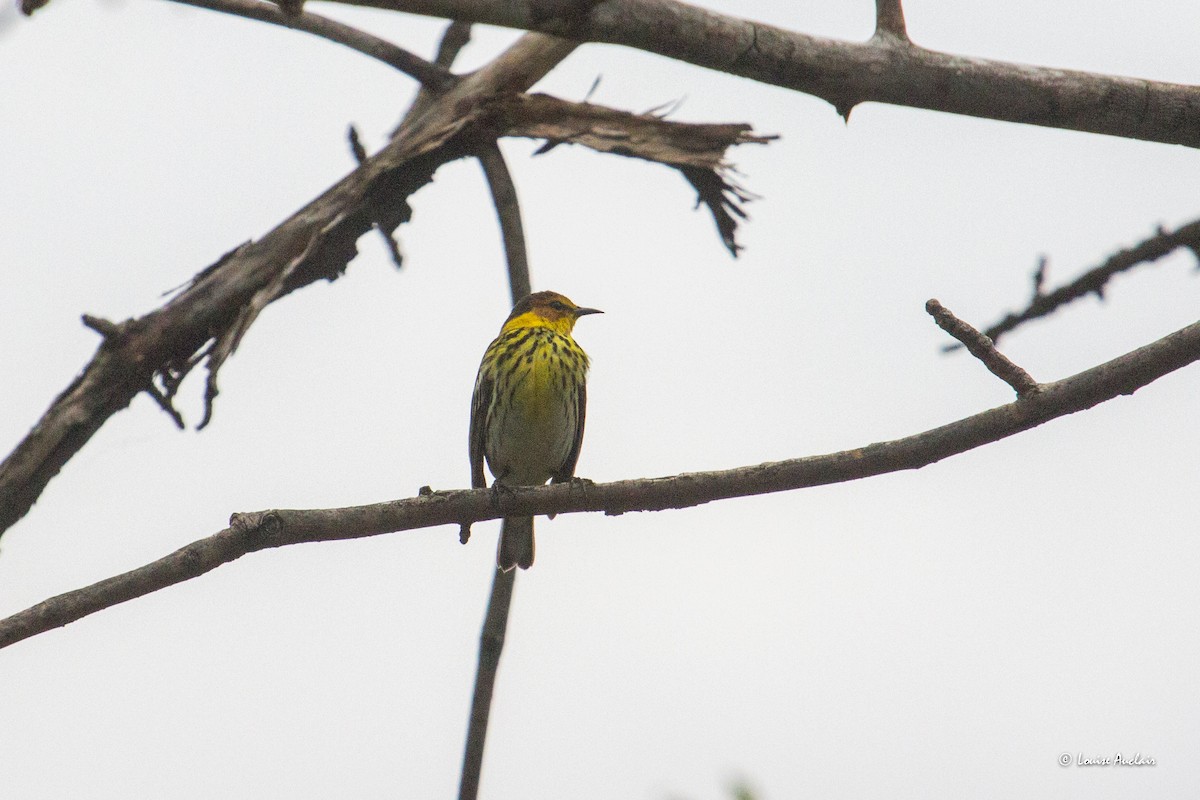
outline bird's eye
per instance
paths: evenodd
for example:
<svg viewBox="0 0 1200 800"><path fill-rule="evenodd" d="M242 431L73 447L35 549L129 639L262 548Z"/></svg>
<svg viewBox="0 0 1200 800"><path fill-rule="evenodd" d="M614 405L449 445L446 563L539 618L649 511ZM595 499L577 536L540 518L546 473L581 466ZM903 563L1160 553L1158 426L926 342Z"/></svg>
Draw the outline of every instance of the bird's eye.
<svg viewBox="0 0 1200 800"><path fill-rule="evenodd" d="M553 301L550 305L550 307L560 312L566 312L569 310L565 304L560 301Z"/></svg>

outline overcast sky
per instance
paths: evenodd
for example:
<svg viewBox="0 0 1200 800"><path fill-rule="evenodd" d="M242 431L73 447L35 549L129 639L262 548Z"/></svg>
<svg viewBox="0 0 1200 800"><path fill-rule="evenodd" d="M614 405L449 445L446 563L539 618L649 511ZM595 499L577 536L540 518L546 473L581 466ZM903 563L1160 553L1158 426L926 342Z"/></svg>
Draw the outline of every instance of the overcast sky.
<svg viewBox="0 0 1200 800"><path fill-rule="evenodd" d="M1126 397L919 471L675 512L539 518L537 565L519 577L493 714L481 795L487 798L721 798L742 778L764 798L1178 797L1200 785L1196 400L1200 371L1195 365ZM755 201L739 260L730 258L690 189L672 170L565 146L533 159L534 142L504 142L524 209L534 284L607 312L581 321L575 334L594 362L579 475L603 481L736 466L839 450L915 433L1009 401L1012 392L970 357L939 352L946 339L922 310L931 296L979 326L1024 303L1038 256L1048 255L1051 287L1154 233L1200 217L1200 155L1189 149L875 105L858 107L847 126L823 100L619 48L585 44L537 87L576 100L602 75L592 101L638 112L682 98L679 120L746 123L782 139L731 153ZM487 523L464 548L451 527L265 552L0 651L0 793L11 798L435 798L454 794L498 523ZM144 313L224 252L267 231L354 167L344 136L351 122L375 150L413 96L413 83L382 64L305 34L161 2L54 2L30 19L0 10L0 451L9 452L96 350L97 336L78 323L82 312L117 320ZM311 286L268 308L223 370L214 423L180 433L146 396L110 419L0 543L0 615L151 561L223 527L232 511L353 505L468 485L467 408L478 360L510 307L499 232L477 163L445 166L413 200L414 220L399 231L407 262L399 272L370 235L343 280ZM953 53L1195 84L1200 5L1183 0L1121 4L912 0L905 8L916 42ZM1002 341L1002 349L1041 381L1066 377L1196 321L1200 298L1195 258L1182 252L1112 283L1105 304L1091 297ZM814 34L862 41L873 29L873 2L715 1L703 5ZM442 22L316 2L311 6L425 54L433 52ZM460 67L484 64L518 34L480 28ZM1060 753L1102 758L1142 752L1155 767L1059 767ZM193 427L201 415L202 378L185 384L180 405Z"/></svg>

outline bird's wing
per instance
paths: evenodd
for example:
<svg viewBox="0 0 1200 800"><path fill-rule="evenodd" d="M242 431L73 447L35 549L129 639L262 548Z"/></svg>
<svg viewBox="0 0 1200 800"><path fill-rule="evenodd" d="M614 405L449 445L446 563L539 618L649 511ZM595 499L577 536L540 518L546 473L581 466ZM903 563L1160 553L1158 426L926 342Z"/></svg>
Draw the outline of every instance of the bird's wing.
<svg viewBox="0 0 1200 800"><path fill-rule="evenodd" d="M471 469L472 488L483 488L487 485L484 473L484 444L487 412L493 390L493 382L481 369L477 378L472 400L469 439L469 454Z"/></svg>
<svg viewBox="0 0 1200 800"><path fill-rule="evenodd" d="M553 482L568 482L574 475L579 456L584 432L586 408L586 384L581 381L578 388L576 407L577 415L573 443L570 451L562 466L553 476Z"/></svg>

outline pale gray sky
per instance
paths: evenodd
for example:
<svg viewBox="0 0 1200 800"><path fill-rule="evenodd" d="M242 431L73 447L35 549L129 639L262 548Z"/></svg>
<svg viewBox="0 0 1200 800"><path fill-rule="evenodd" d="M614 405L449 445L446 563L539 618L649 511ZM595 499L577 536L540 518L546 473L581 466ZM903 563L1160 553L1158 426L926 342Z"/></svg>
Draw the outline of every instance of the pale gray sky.
<svg viewBox="0 0 1200 800"><path fill-rule="evenodd" d="M519 577L484 768L485 798L718 798L741 775L766 798L1180 797L1200 786L1196 476L1198 368L1192 367L1122 399L913 473L666 513L538 519L538 564ZM667 169L564 146L531 161L533 142L505 142L525 212L534 283L608 312L576 328L594 363L580 475L610 480L734 466L837 450L916 432L1008 401L1012 393L969 357L939 353L946 339L922 310L930 296L979 325L1026 301L1037 256L1048 254L1053 285L1153 232L1199 216L1200 155L1189 149L871 105L856 108L848 127L824 101L619 48L584 45L537 88L576 100L602 75L594 101L636 111L685 97L679 120L748 122L781 141L732 153L756 201L737 262L729 257L684 181ZM191 798L446 797L454 793L497 524L479 524L468 547L448 528L267 552L0 651L0 744L5 798ZM306 35L165 3L56 1L30 19L0 14L0 376L0 444L6 454L93 353L98 339L77 321L82 312L118 319L141 313L237 243L260 236L352 168L344 131L352 121L376 148L412 96L411 81L361 56ZM231 511L361 504L469 484L466 416L476 365L509 306L499 236L477 164L459 162L414 197L415 220L400 231L407 267L396 273L372 236L342 281L310 287L269 308L225 367L213 426L181 434L147 397L111 419L0 543L0 615L139 565L223 527ZM1200 5L1177 0L1122 4L914 1L905 6L917 42L950 52L1197 84ZM1111 285L1107 304L1088 299L1003 341L1002 348L1041 381L1067 376L1196 321L1200 298L1194 258L1181 253ZM703 5L815 34L861 40L871 32L873 2L712 2ZM429 54L441 22L317 3L312 7ZM1154 768L1060 768L1062 753L1152 755ZM518 34L481 29L461 65L479 66ZM180 403L194 425L203 386L191 379Z"/></svg>

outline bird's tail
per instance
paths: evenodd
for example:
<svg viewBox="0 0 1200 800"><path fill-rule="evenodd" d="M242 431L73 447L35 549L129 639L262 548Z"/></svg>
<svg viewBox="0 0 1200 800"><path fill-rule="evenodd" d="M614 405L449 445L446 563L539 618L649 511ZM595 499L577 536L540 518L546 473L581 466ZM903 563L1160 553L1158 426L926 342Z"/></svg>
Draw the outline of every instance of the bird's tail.
<svg viewBox="0 0 1200 800"><path fill-rule="evenodd" d="M517 566L527 570L534 562L534 537L532 517L507 517L503 519L497 554L497 563L500 570L507 572Z"/></svg>

